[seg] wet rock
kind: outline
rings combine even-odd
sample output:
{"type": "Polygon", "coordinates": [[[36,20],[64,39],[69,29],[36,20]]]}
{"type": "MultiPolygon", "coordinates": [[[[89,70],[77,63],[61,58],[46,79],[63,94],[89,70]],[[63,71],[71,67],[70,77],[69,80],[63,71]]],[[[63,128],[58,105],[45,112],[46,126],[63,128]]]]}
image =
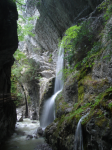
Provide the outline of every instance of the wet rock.
{"type": "Polygon", "coordinates": [[[33,136],[31,135],[27,135],[26,139],[29,140],[33,138],[33,136]]]}
{"type": "Polygon", "coordinates": [[[32,121],[32,123],[36,123],[38,122],[32,121]]]}
{"type": "Polygon", "coordinates": [[[38,139],[37,135],[34,135],[33,138],[38,139]]]}
{"type": "Polygon", "coordinates": [[[36,110],[32,112],[32,118],[30,119],[34,120],[37,120],[37,114],[36,110]]]}
{"type": "Polygon", "coordinates": [[[70,76],[72,77],[69,77],[64,86],[64,91],[63,89],[64,93],[64,97],[65,101],[69,103],[73,103],[74,102],[72,101],[77,102],[78,96],[78,90],[77,89],[78,85],[77,81],[74,77],[70,76]]]}
{"type": "Polygon", "coordinates": [[[23,120],[23,110],[22,112],[18,112],[17,110],[17,122],[22,122],[23,120]]]}
{"type": "Polygon", "coordinates": [[[17,122],[22,122],[23,120],[23,116],[18,116],[17,118],[17,122]]]}
{"type": "Polygon", "coordinates": [[[42,76],[49,79],[50,78],[54,76],[53,72],[54,74],[54,72],[50,70],[45,70],[41,72],[42,76]]]}
{"type": "Polygon", "coordinates": [[[43,131],[41,127],[38,127],[37,132],[40,136],[43,136],[43,131]]]}
{"type": "MultiPolygon", "coordinates": [[[[40,94],[41,92],[40,97],[40,101],[39,116],[39,120],[41,118],[42,112],[44,105],[45,101],[52,96],[54,92],[54,88],[55,78],[51,78],[49,79],[45,80],[47,79],[43,80],[42,79],[42,83],[40,87],[40,94]]],[[[41,119],[40,121],[40,126],[41,124],[41,119]]]]}
{"type": "Polygon", "coordinates": [[[71,108],[67,108],[65,111],[65,113],[70,113],[72,111],[73,107],[69,107],[71,108]]]}

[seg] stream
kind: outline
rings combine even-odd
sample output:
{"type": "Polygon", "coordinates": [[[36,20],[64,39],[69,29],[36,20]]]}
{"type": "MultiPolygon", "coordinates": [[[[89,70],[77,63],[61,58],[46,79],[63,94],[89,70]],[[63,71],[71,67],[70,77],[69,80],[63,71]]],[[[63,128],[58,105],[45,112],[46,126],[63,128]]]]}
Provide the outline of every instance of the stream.
{"type": "Polygon", "coordinates": [[[15,149],[20,150],[38,150],[37,147],[38,145],[43,144],[45,143],[44,138],[38,137],[38,135],[36,135],[36,133],[37,129],[40,125],[39,121],[36,120],[34,121],[27,118],[26,118],[22,120],[24,121],[22,122],[17,122],[16,125],[15,131],[13,135],[12,135],[10,139],[8,139],[2,147],[2,149],[0,148],[2,150],[17,150],[15,149]]]}

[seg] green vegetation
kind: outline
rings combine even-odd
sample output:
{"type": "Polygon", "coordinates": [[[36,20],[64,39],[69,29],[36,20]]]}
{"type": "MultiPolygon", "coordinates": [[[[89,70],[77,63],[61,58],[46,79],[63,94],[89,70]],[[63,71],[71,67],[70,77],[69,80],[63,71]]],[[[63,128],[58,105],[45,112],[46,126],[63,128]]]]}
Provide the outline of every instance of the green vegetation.
{"type": "MultiPolygon", "coordinates": [[[[83,22],[80,25],[75,27],[74,25],[75,29],[76,27],[75,32],[76,32],[75,35],[76,35],[74,38],[74,36],[68,39],[72,40],[71,41],[70,44],[71,45],[70,48],[71,48],[70,51],[71,49],[70,53],[68,52],[69,50],[68,48],[66,51],[68,55],[68,56],[64,58],[68,58],[68,62],[71,64],[74,60],[76,65],[78,63],[86,56],[85,53],[89,51],[92,43],[93,33],[91,26],[90,28],[91,22],[92,21],[88,20],[83,22]],[[83,48],[83,52],[82,50],[83,48]]],[[[72,31],[68,29],[67,32],[68,36],[70,36],[72,31]]]]}
{"type": "MultiPolygon", "coordinates": [[[[93,67],[98,68],[100,69],[102,61],[103,62],[108,62],[111,58],[112,50],[111,52],[112,46],[111,42],[112,36],[112,26],[110,23],[109,25],[109,20],[112,15],[112,3],[110,0],[106,0],[108,1],[103,2],[98,9],[101,11],[105,12],[104,15],[103,19],[104,23],[99,29],[96,35],[93,31],[90,19],[88,22],[88,20],[82,23],[77,26],[77,25],[70,27],[65,33],[65,35],[60,43],[62,43],[62,45],[65,50],[65,59],[68,63],[64,69],[64,81],[66,81],[65,86],[68,85],[68,91],[77,80],[78,89],[77,87],[78,93],[78,102],[74,104],[72,112],[71,112],[67,114],[64,113],[65,109],[68,107],[68,103],[65,103],[63,95],[61,93],[56,99],[56,105],[58,105],[56,109],[63,112],[61,117],[56,119],[55,121],[57,124],[57,128],[56,128],[54,133],[53,134],[54,138],[59,138],[61,134],[68,134],[67,129],[69,128],[73,129],[74,128],[73,123],[77,124],[80,118],[88,112],[90,113],[84,118],[82,122],[83,126],[84,126],[90,121],[92,117],[95,118],[95,125],[101,127],[105,124],[106,127],[109,127],[109,120],[108,118],[112,116],[112,88],[109,84],[109,82],[107,78],[99,79],[93,79],[92,76],[91,71],[93,67]],[[90,94],[86,93],[90,87],[91,90],[92,89],[90,94]],[[66,129],[66,133],[62,131],[66,129]],[[85,95],[85,93],[88,94],[88,95],[85,95]],[[87,100],[85,97],[87,96],[87,100]],[[108,117],[106,116],[108,113],[108,117]]],[[[70,132],[69,135],[71,134],[70,132]]]]}
{"type": "Polygon", "coordinates": [[[94,34],[92,30],[89,26],[90,26],[90,21],[85,21],[79,26],[74,26],[68,29],[65,34],[66,34],[62,40],[62,45],[65,49],[65,59],[68,61],[69,65],[65,68],[64,69],[64,79],[66,80],[68,75],[69,76],[72,73],[77,72],[77,70],[82,69],[82,66],[87,68],[89,67],[91,68],[93,66],[96,56],[101,49],[102,45],[101,46],[101,42],[93,42],[96,41],[92,39],[94,39],[94,34]],[[73,64],[72,66],[71,68],[71,64],[73,64]]]}
{"type": "Polygon", "coordinates": [[[11,93],[15,94],[16,95],[18,100],[21,101],[21,100],[24,96],[25,95],[21,96],[19,94],[21,91],[18,90],[22,88],[18,88],[21,87],[23,83],[27,83],[29,81],[33,80],[37,80],[41,78],[40,74],[38,73],[39,65],[40,64],[38,64],[32,59],[27,59],[26,55],[22,52],[18,50],[17,50],[14,55],[15,61],[13,66],[12,67],[12,71],[11,84],[12,82],[11,89],[11,93]]]}
{"type": "MultiPolygon", "coordinates": [[[[109,20],[110,16],[111,18],[112,12],[112,4],[111,0],[107,0],[105,1],[98,7],[99,11],[104,10],[105,12],[104,17],[105,21],[109,20]]],[[[105,23],[107,23],[106,21],[105,23]]]]}
{"type": "Polygon", "coordinates": [[[31,20],[37,19],[34,17],[23,17],[23,12],[25,8],[26,4],[25,5],[24,0],[17,0],[19,1],[15,0],[17,5],[17,9],[19,14],[18,25],[18,35],[19,41],[23,41],[25,36],[28,35],[33,36],[34,38],[35,34],[32,33],[33,25],[31,24],[31,20]]]}
{"type": "Polygon", "coordinates": [[[20,79],[22,75],[23,68],[27,68],[26,67],[28,64],[27,59],[25,55],[25,54],[18,50],[17,50],[14,55],[15,61],[13,67],[12,65],[11,80],[11,93],[15,95],[17,99],[17,101],[15,102],[17,106],[19,105],[24,97],[25,96],[21,94],[21,90],[19,90],[20,88],[18,87],[21,87],[21,81],[20,79]]]}
{"type": "Polygon", "coordinates": [[[52,53],[51,55],[50,53],[48,62],[52,62],[52,53]]]}
{"type": "Polygon", "coordinates": [[[106,10],[110,2],[110,0],[108,0],[104,1],[103,4],[102,2],[98,8],[100,12],[101,9],[102,10],[106,10]]]}
{"type": "MultiPolygon", "coordinates": [[[[12,67],[11,87],[11,93],[13,93],[17,98],[16,105],[19,105],[22,101],[22,99],[26,97],[25,92],[23,85],[23,83],[27,83],[29,81],[36,79],[41,79],[40,74],[37,73],[37,71],[39,68],[39,64],[36,64],[34,60],[30,59],[28,59],[24,53],[19,50],[18,50],[14,53],[14,57],[15,61],[13,66],[12,67]],[[21,93],[22,90],[22,95],[21,93]]],[[[12,2],[16,3],[17,7],[18,15],[19,13],[18,26],[18,37],[19,41],[23,41],[25,37],[25,36],[29,35],[30,36],[35,36],[32,32],[33,27],[34,29],[32,22],[35,19],[39,19],[36,17],[25,17],[25,14],[23,17],[24,10],[25,12],[26,2],[25,4],[24,0],[9,0],[12,2]]],[[[28,96],[28,101],[30,104],[30,100],[28,96]]],[[[39,0],[38,2],[40,3],[41,1],[39,0]]],[[[34,2],[33,0],[32,2],[34,2]]]]}
{"type": "MultiPolygon", "coordinates": [[[[59,143],[63,145],[63,141],[67,143],[72,141],[71,136],[75,131],[78,122],[80,118],[88,113],[88,114],[82,121],[84,131],[88,131],[91,135],[92,131],[89,127],[94,124],[93,130],[94,128],[99,131],[103,131],[101,135],[103,136],[108,130],[111,126],[112,110],[112,89],[111,84],[108,77],[109,73],[106,74],[106,67],[109,67],[110,61],[112,54],[112,46],[111,42],[112,38],[112,27],[110,17],[112,17],[111,11],[112,5],[111,0],[107,0],[99,7],[100,11],[104,12],[104,17],[102,17],[103,22],[102,23],[97,31],[97,35],[93,33],[91,27],[91,22],[89,22],[89,26],[87,30],[83,32],[80,32],[83,27],[83,23],[78,26],[74,26],[68,29],[61,43],[65,49],[65,60],[67,61],[66,66],[64,69],[64,79],[65,83],[63,93],[60,93],[56,99],[56,108],[57,118],[54,124],[52,124],[46,128],[49,137],[49,128],[54,131],[50,135],[49,142],[51,138],[55,140],[50,142],[57,145],[59,143]],[[67,97],[68,96],[64,95],[67,90],[70,94],[70,98],[78,97],[77,103],[74,104],[74,99],[71,103],[74,105],[70,108],[74,107],[70,113],[66,113],[66,108],[69,108],[68,103],[65,102],[67,97]],[[74,35],[71,35],[73,31],[74,35]],[[74,91],[73,89],[74,86],[74,91]]],[[[88,140],[85,137],[84,141],[88,140]]],[[[87,132],[83,132],[84,135],[87,132]]],[[[85,145],[85,149],[87,149],[86,147],[85,145]]]]}
{"type": "MultiPolygon", "coordinates": [[[[66,109],[72,107],[70,106],[69,106],[67,102],[64,101],[64,96],[63,98],[62,91],[61,94],[60,92],[56,98],[55,102],[56,110],[57,110],[61,110],[58,112],[61,112],[61,115],[66,113],[67,114],[69,112],[66,112],[66,109]]],[[[57,115],[59,113],[56,111],[57,115]]],[[[58,115],[57,117],[59,117],[58,115]]]]}
{"type": "Polygon", "coordinates": [[[77,38],[78,34],[78,33],[80,30],[81,26],[80,26],[74,25],[76,26],[73,26],[66,30],[65,35],[63,38],[62,42],[59,44],[59,48],[61,43],[61,45],[64,49],[65,47],[65,53],[66,51],[66,50],[70,52],[71,52],[72,47],[71,40],[75,40],[77,38]]]}
{"type": "MultiPolygon", "coordinates": [[[[106,1],[100,5],[98,9],[101,10],[105,11],[104,18],[104,22],[97,32],[97,36],[99,33],[99,35],[96,39],[96,36],[92,27],[91,26],[91,20],[87,20],[83,22],[78,26],[76,25],[69,28],[65,33],[65,35],[60,43],[62,43],[62,45],[65,49],[65,60],[68,61],[68,65],[65,67],[63,71],[64,75],[64,81],[66,81],[69,75],[70,76],[71,75],[75,77],[75,76],[78,76],[78,78],[83,78],[80,76],[83,76],[84,77],[92,68],[95,63],[95,60],[98,60],[105,49],[110,49],[110,47],[112,47],[110,43],[112,38],[112,27],[111,23],[107,23],[107,22],[112,15],[112,2],[109,0],[107,1],[106,1]],[[102,42],[104,39],[105,37],[105,42],[106,43],[102,42]]],[[[102,58],[106,60],[107,61],[111,60],[111,56],[112,52],[110,50],[110,52],[102,58]]]]}
{"type": "MultiPolygon", "coordinates": [[[[63,128],[66,131],[69,126],[71,129],[70,131],[69,129],[69,132],[73,130],[72,128],[74,127],[73,123],[74,121],[77,126],[77,124],[82,115],[87,114],[87,112],[89,112],[87,116],[82,120],[82,124],[85,125],[86,125],[86,124],[93,116],[95,119],[95,124],[100,127],[102,127],[105,122],[105,125],[109,127],[108,120],[109,119],[104,116],[106,115],[105,111],[103,111],[99,108],[102,107],[104,109],[109,110],[106,112],[112,112],[112,99],[111,101],[112,95],[112,87],[109,88],[104,92],[100,94],[95,98],[94,102],[84,103],[85,102],[81,103],[82,102],[75,103],[73,110],[68,114],[67,115],[65,114],[60,117],[62,118],[57,118],[54,122],[58,123],[57,124],[57,127],[53,134],[53,136],[56,136],[56,138],[58,137],[60,132],[62,132],[62,134],[63,134],[67,132],[65,132],[63,133],[63,128]]],[[[68,132],[66,133],[68,134],[68,132]]]]}

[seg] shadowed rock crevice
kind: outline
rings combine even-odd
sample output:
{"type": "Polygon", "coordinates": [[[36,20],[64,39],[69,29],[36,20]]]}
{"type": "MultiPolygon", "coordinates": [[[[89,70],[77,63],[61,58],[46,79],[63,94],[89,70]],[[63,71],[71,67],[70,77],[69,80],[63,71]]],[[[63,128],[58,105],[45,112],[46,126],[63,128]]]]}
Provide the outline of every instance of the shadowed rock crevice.
{"type": "Polygon", "coordinates": [[[3,97],[2,97],[5,93],[5,95],[9,94],[10,96],[11,80],[10,82],[11,72],[11,66],[12,66],[14,61],[13,54],[16,50],[18,46],[17,27],[17,23],[18,15],[16,7],[16,5],[13,1],[9,0],[1,0],[0,3],[0,143],[6,138],[10,135],[11,135],[15,128],[16,118],[16,111],[14,103],[11,101],[5,101],[4,104],[2,103],[3,97]]]}

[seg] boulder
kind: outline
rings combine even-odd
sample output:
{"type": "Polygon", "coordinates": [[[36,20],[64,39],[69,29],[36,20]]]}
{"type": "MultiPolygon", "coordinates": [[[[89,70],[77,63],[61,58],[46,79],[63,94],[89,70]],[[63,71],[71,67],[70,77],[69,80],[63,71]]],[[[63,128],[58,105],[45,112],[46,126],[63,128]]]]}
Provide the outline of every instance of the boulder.
{"type": "Polygon", "coordinates": [[[18,116],[17,118],[17,122],[22,122],[23,120],[23,116],[18,116]]]}
{"type": "Polygon", "coordinates": [[[38,127],[37,132],[40,136],[43,136],[43,131],[41,127],[38,127]]]}
{"type": "Polygon", "coordinates": [[[31,135],[27,135],[26,139],[29,140],[33,138],[33,136],[31,135]]]}

